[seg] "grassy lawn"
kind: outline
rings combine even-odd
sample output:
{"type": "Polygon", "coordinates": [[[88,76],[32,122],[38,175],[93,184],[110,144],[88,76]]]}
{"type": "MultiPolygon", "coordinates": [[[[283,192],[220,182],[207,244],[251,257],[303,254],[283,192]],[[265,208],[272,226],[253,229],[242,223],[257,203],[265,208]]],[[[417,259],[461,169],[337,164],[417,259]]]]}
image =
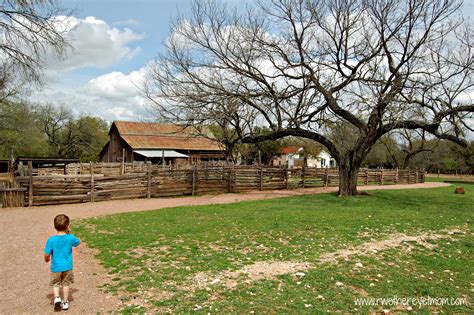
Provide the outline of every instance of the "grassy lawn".
{"type": "Polygon", "coordinates": [[[463,177],[444,177],[430,176],[426,176],[425,179],[426,182],[435,182],[454,181],[464,181],[464,183],[456,183],[452,185],[461,185],[463,184],[470,185],[474,184],[473,180],[474,178],[465,176],[463,177]]]}
{"type": "Polygon", "coordinates": [[[469,305],[412,306],[413,310],[423,313],[435,311],[471,313],[474,284],[474,237],[471,228],[474,217],[474,186],[470,185],[466,187],[466,195],[454,195],[453,187],[430,189],[370,192],[371,196],[340,198],[333,194],[305,196],[222,205],[184,207],[106,216],[74,222],[76,233],[91,247],[98,249],[98,258],[110,272],[110,282],[105,289],[120,296],[124,302],[124,311],[221,312],[262,312],[283,313],[353,311],[358,312],[390,310],[407,311],[405,306],[360,306],[354,304],[354,298],[367,297],[381,298],[385,297],[416,298],[428,297],[466,298],[469,305]],[[401,233],[406,236],[434,233],[440,237],[422,242],[403,242],[399,247],[388,247],[378,251],[356,253],[330,262],[320,263],[325,254],[393,238],[401,233]],[[259,262],[298,262],[307,264],[311,267],[303,270],[298,266],[293,270],[253,281],[242,273],[231,273],[259,262]],[[229,274],[233,275],[231,287],[225,279],[229,274]],[[446,230],[455,228],[462,231],[448,234],[446,230]],[[199,276],[207,280],[199,282],[199,276]]]}

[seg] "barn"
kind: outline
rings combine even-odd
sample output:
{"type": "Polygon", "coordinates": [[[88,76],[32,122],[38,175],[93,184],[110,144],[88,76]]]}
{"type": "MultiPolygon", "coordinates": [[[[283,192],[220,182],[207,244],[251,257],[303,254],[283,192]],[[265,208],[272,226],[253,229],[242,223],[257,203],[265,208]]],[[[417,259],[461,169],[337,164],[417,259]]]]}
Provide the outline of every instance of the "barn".
{"type": "Polygon", "coordinates": [[[100,161],[105,162],[121,162],[124,158],[124,162],[149,161],[160,164],[200,164],[204,162],[211,162],[220,161],[225,159],[225,152],[221,144],[210,137],[206,137],[199,135],[193,127],[185,127],[175,124],[136,122],[114,121],[111,126],[109,133],[109,140],[100,153],[100,161]]]}

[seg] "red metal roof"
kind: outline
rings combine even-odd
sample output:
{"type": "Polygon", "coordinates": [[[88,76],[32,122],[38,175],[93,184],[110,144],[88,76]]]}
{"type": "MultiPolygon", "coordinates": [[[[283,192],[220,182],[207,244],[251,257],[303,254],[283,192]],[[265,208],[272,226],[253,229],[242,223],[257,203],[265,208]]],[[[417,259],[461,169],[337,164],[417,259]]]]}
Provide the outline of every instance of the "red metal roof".
{"type": "Polygon", "coordinates": [[[192,150],[222,150],[222,149],[217,142],[210,139],[204,138],[189,137],[169,136],[152,136],[130,135],[122,135],[122,138],[134,149],[169,149],[192,150]]]}
{"type": "Polygon", "coordinates": [[[151,123],[114,121],[114,124],[117,128],[120,135],[133,149],[167,149],[190,150],[223,151],[223,147],[218,142],[208,138],[196,135],[191,127],[185,128],[181,126],[173,124],[151,123]]]}
{"type": "Polygon", "coordinates": [[[192,135],[193,131],[191,127],[184,127],[179,125],[166,123],[154,123],[136,122],[114,121],[114,123],[118,130],[121,135],[162,135],[183,136],[183,134],[192,135]]]}
{"type": "Polygon", "coordinates": [[[282,150],[280,150],[282,154],[292,154],[297,153],[300,148],[301,147],[293,146],[290,146],[286,147],[280,149],[282,150]]]}

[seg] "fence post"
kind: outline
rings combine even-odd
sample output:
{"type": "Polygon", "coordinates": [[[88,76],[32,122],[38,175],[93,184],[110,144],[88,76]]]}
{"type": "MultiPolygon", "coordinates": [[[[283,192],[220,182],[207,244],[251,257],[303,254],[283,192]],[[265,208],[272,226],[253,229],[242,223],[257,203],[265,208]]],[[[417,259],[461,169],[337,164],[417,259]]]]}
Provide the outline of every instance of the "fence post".
{"type": "Polygon", "coordinates": [[[418,183],[418,175],[419,171],[418,173],[418,167],[415,172],[415,183],[418,183]]]}
{"type": "Polygon", "coordinates": [[[30,207],[33,206],[33,172],[32,161],[28,161],[28,165],[29,181],[29,193],[28,204],[30,207]]]}
{"type": "Polygon", "coordinates": [[[151,165],[152,167],[151,162],[152,161],[148,161],[147,180],[147,197],[148,199],[151,198],[151,165]]]}
{"type": "Polygon", "coordinates": [[[226,192],[231,193],[232,191],[232,166],[228,166],[228,185],[227,189],[228,191],[226,192]]]}
{"type": "Polygon", "coordinates": [[[90,162],[90,179],[91,189],[90,193],[91,197],[90,198],[91,202],[93,202],[95,201],[94,194],[94,175],[93,164],[94,163],[90,162]]]}
{"type": "Polygon", "coordinates": [[[398,166],[396,169],[395,181],[396,185],[399,181],[399,171],[398,166]]]}
{"type": "Polygon", "coordinates": [[[365,185],[368,186],[369,182],[369,175],[368,168],[366,168],[365,171],[365,185]]]}
{"type": "Polygon", "coordinates": [[[193,165],[192,170],[192,196],[196,195],[195,194],[196,184],[196,165],[193,165]]]}
{"type": "Polygon", "coordinates": [[[263,189],[263,167],[261,164],[260,168],[259,179],[259,187],[260,185],[259,190],[262,191],[263,189]]]}
{"type": "Polygon", "coordinates": [[[289,166],[285,165],[284,170],[285,174],[284,172],[285,180],[285,189],[288,190],[289,188],[288,167],[289,166]]]}
{"type": "Polygon", "coordinates": [[[124,175],[125,171],[125,148],[123,148],[122,151],[121,171],[120,175],[124,175]]]}
{"type": "Polygon", "coordinates": [[[410,184],[410,168],[408,168],[407,171],[407,183],[410,184]]]}
{"type": "Polygon", "coordinates": [[[421,180],[423,180],[420,182],[424,183],[425,181],[425,170],[426,169],[422,168],[422,176],[421,180]]]}
{"type": "Polygon", "coordinates": [[[303,165],[301,174],[302,184],[302,188],[305,188],[305,166],[304,167],[303,165]]]}
{"type": "Polygon", "coordinates": [[[329,182],[329,169],[326,168],[325,172],[324,170],[324,188],[328,188],[329,182]]]}
{"type": "Polygon", "coordinates": [[[381,180],[380,178],[381,185],[384,185],[384,177],[382,176],[384,176],[383,172],[383,168],[381,169],[380,170],[381,180]]]}

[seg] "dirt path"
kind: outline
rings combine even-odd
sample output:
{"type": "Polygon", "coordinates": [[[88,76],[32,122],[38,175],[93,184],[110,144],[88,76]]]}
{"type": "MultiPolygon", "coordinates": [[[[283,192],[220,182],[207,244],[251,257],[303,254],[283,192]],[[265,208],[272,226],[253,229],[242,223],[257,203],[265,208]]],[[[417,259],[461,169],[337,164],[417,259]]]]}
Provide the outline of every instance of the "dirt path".
{"type": "MultiPolygon", "coordinates": [[[[158,199],[144,199],[109,201],[104,202],[25,208],[14,208],[0,209],[0,297],[0,314],[39,314],[52,313],[50,288],[48,287],[49,271],[49,265],[43,262],[42,250],[46,239],[55,233],[52,223],[54,216],[60,213],[67,213],[72,219],[89,217],[117,213],[149,210],[180,206],[233,203],[248,200],[258,200],[300,195],[333,192],[338,189],[334,187],[326,189],[322,188],[281,191],[259,191],[240,194],[226,194],[210,196],[189,197],[158,199]]],[[[106,273],[99,263],[94,259],[92,251],[82,244],[75,252],[75,269],[76,281],[73,287],[71,308],[68,313],[94,313],[116,310],[120,303],[115,297],[102,293],[98,287],[107,281],[106,273]]],[[[361,190],[430,188],[448,186],[448,184],[431,182],[420,184],[360,187],[361,190]]]]}

